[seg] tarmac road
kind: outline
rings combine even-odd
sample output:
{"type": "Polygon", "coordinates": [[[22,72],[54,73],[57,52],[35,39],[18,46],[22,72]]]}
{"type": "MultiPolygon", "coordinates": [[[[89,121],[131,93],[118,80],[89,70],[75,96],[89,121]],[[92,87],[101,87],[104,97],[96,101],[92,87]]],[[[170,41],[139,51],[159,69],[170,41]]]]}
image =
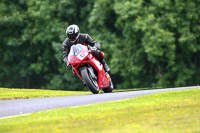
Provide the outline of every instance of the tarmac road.
{"type": "Polygon", "coordinates": [[[127,99],[149,94],[165,92],[172,91],[183,90],[196,88],[200,88],[200,86],[193,86],[189,87],[170,88],[162,89],[146,90],[136,91],[122,92],[110,93],[94,94],[88,95],[68,96],[61,97],[41,98],[26,99],[16,100],[0,100],[0,119],[10,117],[21,115],[23,115],[35,112],[45,111],[53,109],[68,107],[72,107],[97,103],[103,102],[114,101],[125,99],[127,99]]]}

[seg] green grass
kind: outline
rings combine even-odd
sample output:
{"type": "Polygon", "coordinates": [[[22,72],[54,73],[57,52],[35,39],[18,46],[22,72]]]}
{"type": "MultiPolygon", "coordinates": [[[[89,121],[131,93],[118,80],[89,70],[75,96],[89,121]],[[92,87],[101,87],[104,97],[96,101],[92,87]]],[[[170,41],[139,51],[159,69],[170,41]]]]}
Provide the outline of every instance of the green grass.
{"type": "Polygon", "coordinates": [[[66,96],[79,95],[92,94],[91,92],[87,91],[64,91],[48,90],[32,89],[12,89],[4,88],[0,88],[0,100],[6,100],[17,99],[21,99],[38,98],[49,97],[66,96]]]}
{"type": "MultiPolygon", "coordinates": [[[[0,88],[0,100],[5,100],[22,99],[36,98],[51,97],[64,96],[81,95],[92,94],[89,90],[87,91],[66,91],[50,90],[33,89],[14,89],[4,88],[0,88]]],[[[132,91],[147,89],[149,88],[136,88],[134,89],[121,89],[115,90],[114,88],[113,92],[117,92],[132,91]]],[[[100,91],[100,93],[103,93],[103,91],[100,91]]]]}
{"type": "Polygon", "coordinates": [[[155,94],[143,96],[132,99],[113,102],[103,103],[85,106],[75,107],[71,107],[49,111],[35,113],[25,116],[14,117],[12,118],[0,119],[0,132],[3,133],[67,133],[124,133],[142,132],[149,133],[161,132],[164,133],[200,133],[200,89],[191,89],[193,90],[188,90],[155,94]]]}

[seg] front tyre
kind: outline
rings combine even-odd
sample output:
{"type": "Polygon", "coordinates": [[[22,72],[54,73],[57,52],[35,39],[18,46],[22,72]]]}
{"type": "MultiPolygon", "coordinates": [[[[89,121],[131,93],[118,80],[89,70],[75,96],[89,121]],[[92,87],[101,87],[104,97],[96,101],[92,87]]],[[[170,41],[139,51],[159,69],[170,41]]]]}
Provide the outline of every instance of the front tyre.
{"type": "Polygon", "coordinates": [[[99,89],[97,80],[92,78],[91,74],[90,73],[89,71],[88,73],[88,69],[89,68],[86,67],[82,68],[81,73],[81,75],[83,79],[90,91],[94,94],[98,94],[99,93],[99,89]]]}

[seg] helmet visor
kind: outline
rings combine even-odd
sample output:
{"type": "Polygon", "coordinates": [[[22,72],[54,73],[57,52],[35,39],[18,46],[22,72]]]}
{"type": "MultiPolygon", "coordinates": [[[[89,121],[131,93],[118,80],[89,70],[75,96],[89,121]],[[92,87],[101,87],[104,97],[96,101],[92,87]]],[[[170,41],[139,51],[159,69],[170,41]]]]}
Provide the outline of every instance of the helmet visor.
{"type": "Polygon", "coordinates": [[[70,41],[74,41],[78,35],[79,34],[67,34],[68,37],[70,41]]]}

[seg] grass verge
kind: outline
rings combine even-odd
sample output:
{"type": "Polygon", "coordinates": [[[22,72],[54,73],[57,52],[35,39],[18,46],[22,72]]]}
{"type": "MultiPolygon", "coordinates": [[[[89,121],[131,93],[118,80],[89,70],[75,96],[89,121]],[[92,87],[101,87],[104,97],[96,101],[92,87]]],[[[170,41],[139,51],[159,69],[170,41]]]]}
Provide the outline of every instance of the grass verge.
{"type": "Polygon", "coordinates": [[[50,97],[65,96],[79,95],[92,94],[91,92],[87,91],[65,91],[49,90],[32,89],[14,89],[4,88],[0,88],[0,100],[4,100],[21,99],[38,98],[50,97]]]}
{"type": "MultiPolygon", "coordinates": [[[[33,89],[16,89],[4,88],[0,88],[0,100],[5,100],[22,99],[39,98],[49,97],[66,96],[79,95],[83,95],[92,94],[89,90],[87,91],[66,91],[50,90],[33,89]]],[[[121,89],[115,90],[114,88],[113,92],[119,92],[132,91],[148,89],[149,88],[136,88],[134,89],[121,89]]],[[[100,91],[100,93],[103,93],[103,91],[100,91]]]]}
{"type": "Polygon", "coordinates": [[[67,108],[30,114],[31,115],[2,119],[0,119],[0,133],[30,133],[34,132],[41,133],[49,133],[47,132],[56,133],[70,132],[77,133],[94,133],[92,132],[99,133],[118,133],[125,132],[123,133],[142,132],[149,133],[162,132],[177,133],[193,132],[197,133],[200,132],[200,89],[192,89],[190,90],[179,91],[173,92],[168,92],[162,93],[143,96],[132,99],[113,102],[103,103],[86,106],[82,106],[74,108],[71,107],[67,108]]]}

